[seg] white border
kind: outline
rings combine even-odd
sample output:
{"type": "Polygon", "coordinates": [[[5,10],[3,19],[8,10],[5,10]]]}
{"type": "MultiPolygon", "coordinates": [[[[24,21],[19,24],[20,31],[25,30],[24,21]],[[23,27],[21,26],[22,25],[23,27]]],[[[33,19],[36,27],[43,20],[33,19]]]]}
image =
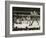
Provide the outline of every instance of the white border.
{"type": "Polygon", "coordinates": [[[10,34],[20,34],[31,33],[42,33],[43,31],[43,23],[42,25],[43,21],[43,6],[39,5],[27,5],[15,4],[10,4],[10,34]],[[36,8],[40,8],[40,28],[42,29],[38,30],[35,30],[31,31],[33,30],[29,31],[12,31],[12,7],[29,7],[36,8]]]}

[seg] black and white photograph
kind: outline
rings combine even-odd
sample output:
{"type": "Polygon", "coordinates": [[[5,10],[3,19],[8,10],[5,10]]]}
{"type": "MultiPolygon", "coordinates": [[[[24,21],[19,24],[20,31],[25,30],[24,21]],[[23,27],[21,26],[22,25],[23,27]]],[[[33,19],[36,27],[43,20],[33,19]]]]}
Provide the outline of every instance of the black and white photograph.
{"type": "Polygon", "coordinates": [[[27,2],[23,2],[11,1],[9,3],[9,1],[5,3],[6,5],[5,9],[6,8],[5,12],[6,10],[6,36],[23,36],[26,35],[24,36],[35,35],[40,35],[44,34],[44,3],[39,3],[27,2]]]}
{"type": "Polygon", "coordinates": [[[40,30],[40,8],[34,8],[22,7],[12,7],[12,19],[13,23],[12,28],[13,26],[12,30],[15,31],[22,31],[25,30],[23,31],[28,30],[26,31],[31,30],[40,30]]]}
{"type": "Polygon", "coordinates": [[[10,33],[13,34],[17,34],[15,33],[19,34],[18,33],[20,34],[28,32],[26,33],[41,33],[43,30],[42,31],[43,27],[43,23],[42,25],[43,21],[42,23],[43,19],[43,16],[42,18],[43,13],[42,10],[43,10],[42,6],[37,5],[39,6],[35,5],[23,5],[19,4],[21,5],[17,4],[18,5],[14,4],[11,4],[10,7],[10,33]],[[22,33],[20,33],[20,32],[21,32],[22,33]]]}

